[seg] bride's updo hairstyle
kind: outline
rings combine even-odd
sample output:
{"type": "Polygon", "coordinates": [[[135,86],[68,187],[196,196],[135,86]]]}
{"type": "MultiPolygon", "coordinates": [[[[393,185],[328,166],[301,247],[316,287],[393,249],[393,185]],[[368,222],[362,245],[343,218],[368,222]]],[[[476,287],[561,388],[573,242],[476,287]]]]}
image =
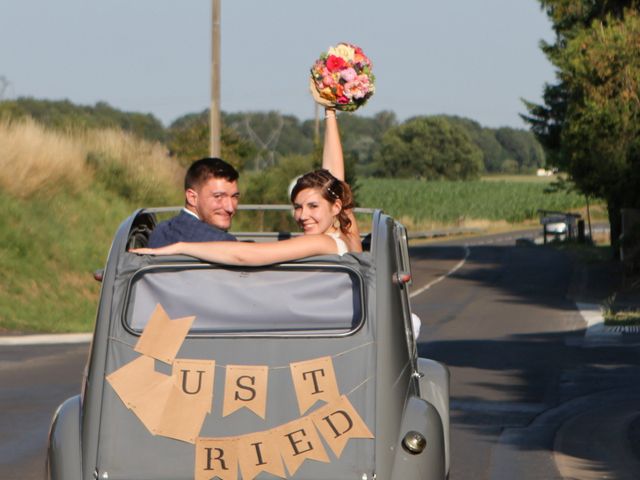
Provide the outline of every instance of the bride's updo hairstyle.
{"type": "Polygon", "coordinates": [[[323,198],[332,204],[339,200],[342,202],[342,208],[337,216],[340,226],[341,233],[347,234],[351,225],[351,221],[345,211],[354,208],[354,205],[352,192],[348,184],[336,178],[327,169],[319,169],[307,173],[299,177],[291,192],[290,198],[292,203],[300,192],[307,189],[316,189],[320,191],[323,198]]]}

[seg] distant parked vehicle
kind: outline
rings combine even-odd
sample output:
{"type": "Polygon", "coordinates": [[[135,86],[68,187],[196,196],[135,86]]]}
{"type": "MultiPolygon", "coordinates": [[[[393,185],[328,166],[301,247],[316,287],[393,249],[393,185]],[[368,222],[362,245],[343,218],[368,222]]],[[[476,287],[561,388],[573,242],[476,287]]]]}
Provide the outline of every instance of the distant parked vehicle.
{"type": "Polygon", "coordinates": [[[576,239],[578,232],[577,223],[581,219],[581,215],[569,212],[559,212],[555,211],[539,210],[540,218],[540,222],[543,227],[543,232],[544,242],[546,243],[549,236],[555,240],[576,239]]]}
{"type": "Polygon", "coordinates": [[[555,222],[546,224],[546,229],[547,233],[553,234],[556,235],[565,234],[567,231],[567,224],[564,220],[560,222],[555,222]]]}
{"type": "MultiPolygon", "coordinates": [[[[411,279],[405,227],[379,210],[372,213],[372,227],[364,253],[320,256],[266,267],[233,267],[208,263],[186,256],[156,257],[129,253],[128,248],[144,246],[157,221],[158,208],[138,210],[123,222],[114,238],[105,269],[94,334],[81,394],[66,400],[56,411],[50,430],[47,467],[51,480],[165,480],[218,478],[377,479],[444,480],[449,473],[449,377],[445,365],[418,356],[412,329],[408,290],[411,279]]],[[[241,233],[240,241],[274,241],[284,234],[241,233]]]]}

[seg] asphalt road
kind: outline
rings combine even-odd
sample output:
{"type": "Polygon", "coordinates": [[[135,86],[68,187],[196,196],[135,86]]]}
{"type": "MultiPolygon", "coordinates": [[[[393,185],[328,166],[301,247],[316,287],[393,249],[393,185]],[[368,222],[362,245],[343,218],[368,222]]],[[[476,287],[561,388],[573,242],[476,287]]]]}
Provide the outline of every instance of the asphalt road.
{"type": "Polygon", "coordinates": [[[43,480],[45,471],[46,439],[51,418],[56,408],[63,400],[80,392],[82,375],[88,351],[88,344],[72,345],[0,346],[0,480],[43,480]]]}
{"type": "Polygon", "coordinates": [[[414,292],[418,292],[420,285],[433,285],[412,297],[412,308],[423,320],[419,349],[420,354],[447,363],[451,372],[451,422],[452,460],[451,479],[523,480],[586,479],[598,478],[635,479],[640,478],[640,347],[634,344],[621,346],[614,341],[594,343],[585,339],[585,322],[576,307],[576,272],[567,256],[553,248],[514,245],[521,233],[436,244],[412,249],[414,292]],[[453,270],[444,280],[437,282],[436,275],[445,275],[453,270]]]}
{"type": "MultiPolygon", "coordinates": [[[[625,479],[638,478],[640,470],[635,440],[640,437],[640,347],[585,343],[585,323],[570,295],[575,289],[574,269],[565,255],[549,247],[515,247],[515,240],[529,232],[434,244],[412,248],[413,286],[412,308],[423,320],[419,349],[421,354],[447,363],[451,371],[451,421],[452,459],[451,480],[538,480],[608,478],[625,479]]],[[[52,413],[62,400],[79,392],[88,346],[82,345],[0,346],[0,480],[30,480],[43,478],[46,435],[52,413]]]]}

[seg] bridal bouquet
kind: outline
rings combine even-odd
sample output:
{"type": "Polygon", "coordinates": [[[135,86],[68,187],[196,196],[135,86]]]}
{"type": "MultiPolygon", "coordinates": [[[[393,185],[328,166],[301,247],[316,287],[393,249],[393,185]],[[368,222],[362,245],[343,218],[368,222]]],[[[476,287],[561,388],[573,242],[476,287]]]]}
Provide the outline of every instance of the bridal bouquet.
{"type": "Polygon", "coordinates": [[[365,104],[375,91],[375,78],[372,72],[372,63],[359,47],[345,43],[341,43],[321,55],[311,68],[311,88],[315,88],[317,93],[314,97],[320,97],[320,103],[345,111],[353,111],[365,104]]]}

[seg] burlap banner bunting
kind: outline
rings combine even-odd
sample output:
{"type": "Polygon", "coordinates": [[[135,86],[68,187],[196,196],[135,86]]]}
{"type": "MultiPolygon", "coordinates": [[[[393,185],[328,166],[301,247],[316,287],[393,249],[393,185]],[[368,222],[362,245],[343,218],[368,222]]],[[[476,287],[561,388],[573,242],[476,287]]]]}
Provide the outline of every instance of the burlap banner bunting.
{"type": "MultiPolygon", "coordinates": [[[[239,472],[244,480],[252,480],[263,471],[282,478],[295,474],[306,459],[328,463],[330,459],[320,438],[330,447],[335,456],[339,459],[350,438],[375,438],[347,397],[340,394],[332,357],[328,356],[288,364],[301,416],[305,414],[320,401],[325,403],[311,413],[266,431],[261,431],[235,437],[209,438],[199,436],[206,416],[212,412],[216,361],[212,360],[175,358],[193,322],[194,316],[172,320],[158,304],[134,349],[142,355],[107,376],[107,380],[128,409],[134,413],[151,433],[195,444],[195,480],[216,478],[236,480],[239,472]],[[156,359],[172,365],[171,376],[155,371],[156,359]]],[[[226,369],[222,414],[224,418],[245,407],[264,420],[266,415],[269,367],[262,365],[226,365],[226,369]]]]}
{"type": "Polygon", "coordinates": [[[175,357],[191,327],[195,318],[194,316],[177,319],[170,319],[165,311],[158,303],[134,349],[137,352],[150,357],[155,358],[168,364],[172,364],[175,357]]]}
{"type": "Polygon", "coordinates": [[[261,472],[267,472],[282,478],[286,478],[282,463],[284,461],[289,476],[294,475],[306,459],[327,463],[331,461],[320,439],[320,435],[338,459],[350,439],[359,438],[375,438],[346,396],[342,396],[334,402],[326,405],[308,415],[266,431],[252,433],[240,437],[226,438],[198,438],[196,442],[196,480],[213,478],[217,475],[221,478],[238,470],[232,463],[238,461],[243,480],[252,480],[261,472]]]}
{"type": "Polygon", "coordinates": [[[225,388],[222,417],[226,417],[239,409],[245,407],[252,411],[261,418],[265,419],[267,398],[268,366],[249,366],[230,365],[226,366],[225,388]]]}
{"type": "Polygon", "coordinates": [[[197,360],[177,359],[174,363],[171,377],[154,371],[154,358],[141,356],[110,375],[106,378],[127,407],[132,410],[151,433],[193,443],[198,435],[206,416],[211,410],[215,364],[214,360],[197,360]]]}
{"type": "Polygon", "coordinates": [[[299,409],[301,415],[305,414],[317,401],[322,400],[326,402],[330,402],[336,399],[340,396],[332,360],[330,356],[310,360],[291,363],[290,368],[298,403],[299,409]]]}

